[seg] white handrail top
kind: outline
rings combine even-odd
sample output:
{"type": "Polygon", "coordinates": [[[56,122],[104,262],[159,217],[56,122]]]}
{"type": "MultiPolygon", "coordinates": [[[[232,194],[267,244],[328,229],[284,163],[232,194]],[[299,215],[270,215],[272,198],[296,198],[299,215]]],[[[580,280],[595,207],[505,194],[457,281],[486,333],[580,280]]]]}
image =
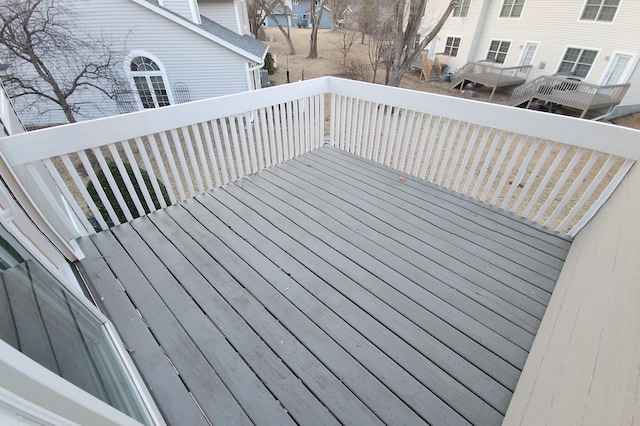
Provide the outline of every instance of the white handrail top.
{"type": "Polygon", "coordinates": [[[235,115],[289,101],[327,93],[327,77],[252,91],[228,95],[197,101],[102,118],[38,130],[0,139],[0,149],[5,155],[9,163],[14,166],[30,163],[35,161],[106,145],[116,142],[174,129],[193,124],[235,115]]]}
{"type": "Polygon", "coordinates": [[[524,109],[443,95],[433,94],[369,83],[359,82],[329,77],[329,92],[373,102],[378,102],[393,107],[406,108],[429,114],[445,116],[456,120],[526,135],[547,140],[557,141],[620,156],[634,160],[640,159],[640,131],[616,125],[524,109]]]}
{"type": "Polygon", "coordinates": [[[12,166],[24,164],[69,153],[75,152],[219,118],[231,116],[297,99],[328,93],[347,96],[388,106],[408,109],[543,139],[557,141],[612,154],[635,160],[640,159],[640,131],[613,125],[477,101],[331,77],[322,77],[316,79],[231,95],[67,125],[30,132],[0,139],[0,148],[12,166]]]}

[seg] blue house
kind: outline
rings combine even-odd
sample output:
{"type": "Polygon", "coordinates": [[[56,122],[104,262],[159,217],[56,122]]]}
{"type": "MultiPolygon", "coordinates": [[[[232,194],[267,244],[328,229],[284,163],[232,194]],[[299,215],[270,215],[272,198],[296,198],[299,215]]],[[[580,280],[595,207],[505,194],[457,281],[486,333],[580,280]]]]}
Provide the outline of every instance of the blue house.
{"type": "MultiPolygon", "coordinates": [[[[284,8],[278,7],[273,11],[276,19],[282,26],[287,26],[287,17],[289,17],[289,26],[306,27],[311,27],[312,0],[286,0],[284,8]]],[[[327,29],[331,28],[331,10],[325,3],[324,8],[319,24],[319,28],[323,29],[327,29]]],[[[276,22],[269,16],[265,21],[265,26],[276,26],[276,22]]],[[[320,0],[314,0],[314,6],[318,13],[321,2],[320,0]]]]}

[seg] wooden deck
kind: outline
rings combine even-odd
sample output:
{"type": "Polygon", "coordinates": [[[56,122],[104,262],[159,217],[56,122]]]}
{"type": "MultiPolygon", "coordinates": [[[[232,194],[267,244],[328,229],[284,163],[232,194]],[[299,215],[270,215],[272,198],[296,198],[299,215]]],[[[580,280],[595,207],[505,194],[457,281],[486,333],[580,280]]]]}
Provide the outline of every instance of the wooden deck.
{"type": "Polygon", "coordinates": [[[502,421],[571,242],[532,223],[415,178],[330,147],[324,147],[207,194],[79,241],[87,256],[79,265],[99,306],[112,319],[168,423],[177,425],[232,424],[461,424],[496,425],[502,421]]]}

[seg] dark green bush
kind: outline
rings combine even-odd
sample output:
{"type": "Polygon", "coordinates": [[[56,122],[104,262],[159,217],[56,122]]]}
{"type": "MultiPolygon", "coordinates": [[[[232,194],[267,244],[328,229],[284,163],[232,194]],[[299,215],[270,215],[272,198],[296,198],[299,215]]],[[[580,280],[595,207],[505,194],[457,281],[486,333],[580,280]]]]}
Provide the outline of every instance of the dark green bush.
{"type": "MultiPolygon", "coordinates": [[[[108,163],[108,167],[129,210],[135,219],[140,216],[116,163],[112,161],[108,163]]],[[[102,169],[96,172],[97,177],[120,222],[124,223],[127,221],[124,213],[121,209],[102,169]]],[[[110,227],[113,224],[109,217],[108,213],[97,192],[92,181],[89,181],[86,187],[89,194],[110,227]]],[[[128,163],[124,163],[125,168],[138,197],[141,201],[146,213],[150,212],[144,200],[144,196],[135,176],[132,166],[128,163]]],[[[152,198],[155,208],[159,209],[162,205],[155,195],[150,176],[147,171],[143,169],[139,169],[141,175],[146,187],[152,198]]],[[[158,182],[163,197],[167,205],[171,204],[167,190],[162,182],[158,182]]]]}
{"type": "Polygon", "coordinates": [[[267,70],[269,75],[273,75],[276,71],[276,69],[274,65],[274,60],[272,55],[271,52],[267,52],[264,63],[263,69],[267,70]]]}

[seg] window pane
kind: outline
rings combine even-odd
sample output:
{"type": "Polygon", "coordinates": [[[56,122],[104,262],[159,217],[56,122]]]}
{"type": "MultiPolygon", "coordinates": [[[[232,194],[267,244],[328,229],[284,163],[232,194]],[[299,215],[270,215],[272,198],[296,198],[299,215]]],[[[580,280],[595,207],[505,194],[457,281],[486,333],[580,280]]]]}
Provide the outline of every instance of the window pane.
{"type": "Polygon", "coordinates": [[[573,68],[573,64],[571,63],[565,62],[563,61],[560,65],[559,70],[558,68],[558,73],[566,73],[571,72],[573,68]]]}
{"type": "Polygon", "coordinates": [[[597,20],[604,21],[612,21],[615,15],[617,8],[615,7],[603,7],[597,19],[597,20]]]}
{"type": "Polygon", "coordinates": [[[453,57],[457,56],[458,51],[461,39],[457,37],[448,37],[446,43],[444,51],[444,53],[448,54],[453,57]]]}
{"type": "Polygon", "coordinates": [[[583,11],[581,18],[585,20],[612,21],[614,18],[619,4],[619,0],[588,0],[583,11]]]}
{"type": "Polygon", "coordinates": [[[143,108],[147,109],[151,108],[155,108],[155,105],[151,91],[148,85],[145,77],[134,77],[134,80],[138,94],[142,103],[143,108]]]}
{"type": "Polygon", "coordinates": [[[574,62],[577,60],[581,50],[573,48],[568,48],[564,58],[562,59],[565,61],[569,61],[574,62]]]}
{"type": "Polygon", "coordinates": [[[577,64],[573,72],[574,76],[583,78],[586,77],[589,71],[590,67],[589,65],[579,64],[577,64]]]}
{"type": "Polygon", "coordinates": [[[585,50],[580,57],[580,58],[579,62],[591,65],[594,61],[598,52],[594,51],[585,50]]]}
{"type": "Polygon", "coordinates": [[[517,5],[513,7],[511,15],[513,17],[520,17],[523,9],[523,6],[521,5],[517,5]]]}
{"type": "MultiPolygon", "coordinates": [[[[143,423],[147,422],[146,416],[135,391],[100,320],[53,276],[37,262],[30,259],[24,260],[19,256],[11,255],[12,259],[22,261],[18,264],[0,272],[0,325],[0,339],[59,376],[108,404],[143,423]]],[[[0,237],[2,247],[22,248],[15,240],[8,243],[10,236],[0,237]]],[[[0,234],[6,235],[3,227],[0,234]]]]}
{"type": "Polygon", "coordinates": [[[170,104],[167,92],[165,88],[164,82],[161,76],[151,76],[150,78],[159,107],[171,105],[170,104]]]}

